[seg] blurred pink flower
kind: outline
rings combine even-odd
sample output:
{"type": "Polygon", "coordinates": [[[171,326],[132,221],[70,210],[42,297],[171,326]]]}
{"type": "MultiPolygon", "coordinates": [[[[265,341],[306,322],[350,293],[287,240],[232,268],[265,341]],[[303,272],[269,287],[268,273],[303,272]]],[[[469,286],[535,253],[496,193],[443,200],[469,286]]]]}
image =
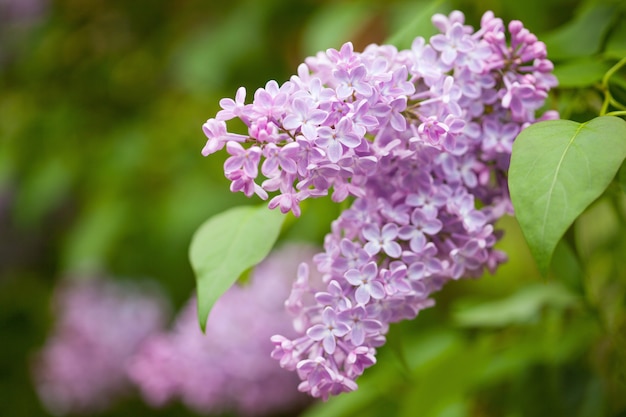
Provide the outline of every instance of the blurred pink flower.
{"type": "Polygon", "coordinates": [[[54,294],[53,303],[54,327],[44,347],[36,356],[33,371],[36,389],[45,407],[53,414],[85,413],[103,410],[131,386],[125,371],[126,361],[145,338],[165,325],[167,305],[161,294],[153,286],[142,286],[138,283],[109,281],[90,279],[65,281],[54,294]]]}
{"type": "Polygon", "coordinates": [[[289,411],[307,404],[308,398],[297,390],[298,378],[294,373],[283,369],[270,356],[272,349],[271,336],[277,333],[295,336],[290,317],[285,311],[284,301],[290,293],[292,282],[300,262],[312,260],[314,252],[312,248],[295,245],[274,252],[255,268],[247,284],[233,286],[216,302],[208,319],[206,334],[202,334],[198,323],[195,297],[191,299],[181,312],[170,332],[152,336],[143,344],[129,365],[129,375],[141,390],[146,401],[157,407],[177,398],[196,412],[207,413],[234,412],[240,415],[253,416],[289,411]]]}

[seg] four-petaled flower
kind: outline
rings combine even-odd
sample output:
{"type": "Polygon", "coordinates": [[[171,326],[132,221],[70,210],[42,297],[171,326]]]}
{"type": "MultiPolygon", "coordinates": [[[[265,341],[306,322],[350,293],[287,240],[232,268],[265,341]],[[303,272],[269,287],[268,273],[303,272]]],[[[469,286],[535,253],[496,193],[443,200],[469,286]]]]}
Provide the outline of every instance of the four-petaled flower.
{"type": "Polygon", "coordinates": [[[379,331],[382,327],[382,323],[379,321],[374,319],[368,318],[366,310],[363,306],[356,306],[356,307],[342,311],[339,315],[339,317],[342,322],[349,323],[350,331],[350,337],[354,346],[361,346],[364,342],[367,333],[371,333],[369,334],[379,331]]]}
{"type": "Polygon", "coordinates": [[[385,296],[385,291],[382,282],[377,279],[378,275],[378,268],[375,262],[371,262],[359,269],[352,269],[347,271],[344,276],[348,283],[356,287],[355,298],[359,304],[364,305],[370,301],[370,298],[381,299],[385,296]]]}
{"type": "Polygon", "coordinates": [[[327,126],[320,127],[318,130],[318,137],[315,142],[318,145],[326,149],[329,161],[335,163],[339,161],[343,155],[343,146],[354,149],[361,144],[362,139],[354,130],[354,125],[351,119],[347,117],[343,117],[337,124],[334,129],[327,126]]]}
{"type": "Polygon", "coordinates": [[[336,338],[345,336],[350,330],[350,329],[346,323],[339,321],[337,315],[332,307],[326,307],[322,314],[322,323],[313,326],[307,330],[307,334],[312,340],[321,341],[324,349],[328,354],[333,354],[336,348],[336,338]]]}
{"type": "Polygon", "coordinates": [[[399,227],[394,223],[387,223],[380,230],[375,224],[369,224],[364,227],[362,233],[367,242],[364,248],[370,255],[374,255],[378,253],[382,250],[388,255],[395,258],[400,257],[402,249],[396,239],[399,233],[399,227]]]}
{"type": "Polygon", "coordinates": [[[309,101],[299,98],[293,99],[293,113],[287,115],[283,121],[283,127],[288,130],[294,131],[298,128],[304,137],[310,140],[314,140],[317,136],[317,130],[319,125],[325,120],[329,113],[311,106],[309,101]]]}

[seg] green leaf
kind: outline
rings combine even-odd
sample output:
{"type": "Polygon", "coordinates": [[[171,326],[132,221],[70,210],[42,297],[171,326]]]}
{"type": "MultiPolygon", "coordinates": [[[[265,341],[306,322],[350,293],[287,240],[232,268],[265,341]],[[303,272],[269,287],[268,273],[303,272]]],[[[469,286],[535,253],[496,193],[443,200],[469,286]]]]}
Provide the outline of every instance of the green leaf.
{"type": "Polygon", "coordinates": [[[72,181],[72,174],[66,161],[61,158],[55,157],[48,160],[42,160],[27,176],[18,189],[16,205],[16,222],[21,226],[32,226],[36,224],[48,213],[60,204],[66,196],[72,181]]]}
{"type": "Polygon", "coordinates": [[[590,86],[600,82],[606,72],[610,69],[611,65],[604,61],[598,59],[588,58],[574,60],[557,66],[554,68],[554,74],[557,78],[559,82],[559,87],[566,88],[574,88],[590,86]]]}
{"type": "Polygon", "coordinates": [[[619,245],[619,241],[624,238],[620,226],[620,216],[610,198],[603,197],[592,204],[578,219],[573,230],[574,241],[576,245],[576,249],[584,263],[590,268],[594,265],[589,264],[592,257],[601,256],[611,252],[609,251],[619,245]]]}
{"type": "Polygon", "coordinates": [[[607,57],[613,58],[618,60],[625,56],[626,56],[626,25],[618,23],[614,25],[610,33],[605,45],[604,54],[607,57]]]}
{"type": "Polygon", "coordinates": [[[585,274],[581,261],[570,244],[567,239],[562,239],[556,247],[553,255],[553,259],[551,267],[552,272],[555,277],[572,291],[580,295],[584,294],[585,290],[584,286],[585,274]]]}
{"type": "Polygon", "coordinates": [[[556,120],[540,122],[530,126],[521,132],[514,143],[509,174],[509,188],[517,219],[542,274],[546,274],[555,247],[565,232],[574,221],[595,199],[601,195],[615,176],[618,169],[626,157],[626,122],[616,117],[602,116],[582,124],[567,120],[556,120]]]}
{"type": "Polygon", "coordinates": [[[189,252],[190,261],[196,277],[197,286],[198,318],[203,332],[211,309],[217,300],[244,272],[264,259],[270,251],[279,235],[285,216],[278,211],[270,210],[264,205],[234,207],[210,218],[197,230],[192,239],[189,252]]]}
{"type": "Polygon", "coordinates": [[[624,193],[626,193],[626,160],[622,165],[619,172],[618,177],[618,181],[621,188],[624,193]]]}
{"type": "Polygon", "coordinates": [[[572,306],[578,302],[577,298],[562,285],[553,283],[528,285],[505,299],[482,303],[471,306],[458,306],[453,315],[454,320],[459,326],[482,327],[504,327],[509,325],[529,323],[537,320],[544,306],[550,306],[558,308],[564,308],[572,306]]]}
{"type": "Polygon", "coordinates": [[[222,87],[226,82],[227,78],[238,60],[260,49],[262,26],[266,8],[263,3],[249,0],[244,2],[237,2],[238,6],[227,16],[214,24],[204,25],[199,29],[189,31],[190,35],[178,47],[172,60],[175,80],[183,87],[192,93],[202,95],[222,87]]]}
{"type": "Polygon", "coordinates": [[[93,199],[90,206],[85,208],[78,218],[74,227],[67,231],[65,243],[61,258],[63,269],[86,275],[99,271],[104,270],[111,251],[117,244],[130,218],[128,202],[117,195],[108,195],[102,194],[99,199],[93,199]]]}
{"type": "Polygon", "coordinates": [[[554,60],[567,59],[575,57],[584,57],[599,52],[604,35],[608,30],[615,15],[615,5],[598,4],[586,9],[573,20],[557,29],[553,32],[542,38],[547,47],[548,57],[554,60]]]}
{"type": "Polygon", "coordinates": [[[393,45],[400,49],[410,48],[414,39],[419,36],[426,39],[438,32],[431,21],[433,15],[437,13],[447,13],[450,9],[447,0],[433,0],[424,5],[420,3],[420,12],[415,15],[409,23],[403,26],[400,30],[393,34],[385,43],[393,45]]]}
{"type": "Polygon", "coordinates": [[[354,2],[345,2],[329,3],[324,7],[320,8],[316,13],[312,15],[302,33],[302,42],[304,46],[304,52],[309,55],[313,55],[319,51],[324,51],[329,48],[340,48],[343,43],[353,39],[359,32],[366,28],[366,24],[373,18],[375,18],[377,10],[369,2],[358,1],[354,2]]]}

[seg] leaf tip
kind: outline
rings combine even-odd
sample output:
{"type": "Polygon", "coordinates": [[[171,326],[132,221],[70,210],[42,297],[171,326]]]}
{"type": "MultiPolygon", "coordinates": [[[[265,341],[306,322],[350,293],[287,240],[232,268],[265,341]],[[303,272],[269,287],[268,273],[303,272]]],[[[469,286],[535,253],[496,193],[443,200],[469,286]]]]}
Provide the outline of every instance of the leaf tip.
{"type": "Polygon", "coordinates": [[[206,327],[210,310],[205,312],[203,307],[204,307],[200,301],[200,299],[198,296],[196,303],[197,301],[197,316],[199,325],[202,332],[204,335],[206,332],[206,327]]]}
{"type": "Polygon", "coordinates": [[[543,247],[536,247],[531,246],[531,252],[536,264],[538,270],[543,279],[547,279],[549,271],[554,250],[554,248],[550,249],[543,247]]]}

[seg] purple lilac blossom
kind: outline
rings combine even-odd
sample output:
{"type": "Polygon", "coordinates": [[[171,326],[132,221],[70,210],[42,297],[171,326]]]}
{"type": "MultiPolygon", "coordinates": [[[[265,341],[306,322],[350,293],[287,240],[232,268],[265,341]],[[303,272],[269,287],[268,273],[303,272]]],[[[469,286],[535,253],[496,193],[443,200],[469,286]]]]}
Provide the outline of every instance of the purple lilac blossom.
{"type": "MultiPolygon", "coordinates": [[[[431,21],[441,32],[430,39],[416,38],[410,50],[398,50],[392,45],[370,45],[360,54],[348,43],[306,59],[292,78],[280,86],[274,80],[255,93],[253,102],[245,105],[242,90],[237,91],[239,117],[249,128],[249,136],[240,143],[255,155],[254,166],[237,165],[236,175],[226,168],[226,175],[238,184],[230,188],[267,198],[277,190],[268,207],[300,215],[299,201],[331,193],[337,203],[350,197],[352,204],[333,223],[324,243],[325,252],[315,256],[314,263],[324,282],[310,283],[306,275],[315,268],[301,267],[287,305],[300,336],[274,335],[272,356],[285,368],[297,372],[301,381],[299,389],[321,399],[356,388],[356,378],[375,361],[376,348],[384,344],[390,323],[413,318],[423,309],[435,304],[430,296],[450,280],[481,276],[486,268],[493,272],[506,256],[493,247],[500,236],[493,226],[501,216],[512,213],[506,180],[513,140],[522,129],[537,121],[559,117],[553,110],[537,116],[550,89],[557,85],[544,45],[517,20],[506,25],[490,11],[483,15],[478,31],[464,24],[464,15],[457,11],[447,16],[436,14],[431,21]],[[278,155],[282,160],[258,175],[258,165],[278,155]],[[262,138],[253,127],[261,119],[264,126],[262,138]]],[[[217,117],[223,121],[236,116],[229,101],[217,117]]],[[[224,132],[218,137],[208,135],[208,141],[226,141],[224,132]]],[[[232,155],[239,158],[242,149],[233,147],[232,155]]],[[[204,126],[217,122],[210,118],[204,126]]]]}
{"type": "Polygon", "coordinates": [[[0,15],[2,18],[2,25],[27,26],[33,23],[43,15],[48,6],[48,0],[0,0],[0,15]]]}
{"type": "Polygon", "coordinates": [[[293,245],[274,252],[253,270],[248,284],[232,286],[215,304],[207,321],[206,334],[202,333],[198,324],[195,297],[191,299],[178,316],[171,331],[153,335],[144,343],[129,363],[128,372],[148,403],[157,408],[177,398],[191,409],[203,414],[216,414],[230,411],[243,416],[259,416],[292,411],[307,404],[309,399],[296,389],[298,379],[296,375],[283,369],[270,356],[272,349],[271,336],[277,332],[293,337],[296,333],[291,326],[291,319],[284,309],[284,301],[289,294],[291,283],[300,262],[311,260],[315,250],[309,246],[293,245]]]}
{"type": "Polygon", "coordinates": [[[164,326],[169,308],[162,295],[151,286],[144,286],[137,283],[88,279],[65,282],[54,294],[54,311],[55,323],[53,331],[42,350],[36,356],[33,372],[36,388],[43,405],[54,415],[85,414],[104,410],[115,400],[131,388],[130,380],[126,376],[125,363],[144,339],[164,326]]]}

